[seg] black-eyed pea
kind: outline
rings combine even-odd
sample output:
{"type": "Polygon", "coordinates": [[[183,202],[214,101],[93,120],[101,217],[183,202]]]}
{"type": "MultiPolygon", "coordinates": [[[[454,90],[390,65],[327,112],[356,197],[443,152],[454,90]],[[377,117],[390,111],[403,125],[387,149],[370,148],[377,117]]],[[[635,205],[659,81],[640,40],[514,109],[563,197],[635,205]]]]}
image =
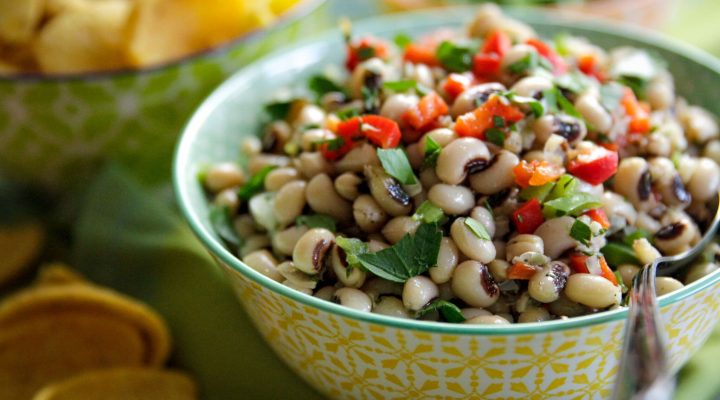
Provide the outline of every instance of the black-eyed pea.
{"type": "Polygon", "coordinates": [[[551,315],[545,308],[539,307],[532,307],[527,309],[518,316],[518,323],[527,323],[547,321],[552,319],[551,315]]]}
{"type": "Polygon", "coordinates": [[[406,234],[414,234],[422,222],[407,216],[402,216],[400,217],[396,217],[387,222],[387,223],[382,229],[382,234],[390,243],[394,244],[400,241],[406,234]]]}
{"type": "Polygon", "coordinates": [[[696,236],[697,229],[692,220],[684,218],[682,218],[677,221],[664,226],[654,234],[654,242],[656,247],[665,254],[672,255],[681,253],[689,247],[696,236]]]}
{"type": "Polygon", "coordinates": [[[216,194],[213,200],[213,204],[223,207],[227,207],[231,214],[235,214],[240,206],[240,199],[237,192],[236,188],[229,188],[223,190],[216,194]]]}
{"type": "MultiPolygon", "coordinates": [[[[494,219],[495,229],[495,233],[494,237],[501,238],[505,237],[510,231],[510,219],[508,215],[496,215],[494,219]]],[[[505,250],[505,245],[504,241],[502,251],[503,257],[498,256],[498,258],[504,258],[505,250]]],[[[499,250],[497,254],[500,254],[499,250]]]]}
{"type": "Polygon", "coordinates": [[[428,201],[428,196],[427,191],[423,190],[422,190],[413,196],[412,195],[412,200],[414,209],[418,209],[427,199],[428,201]]]}
{"type": "Polygon", "coordinates": [[[520,43],[515,45],[508,50],[502,59],[501,64],[501,68],[503,71],[507,70],[509,66],[530,56],[535,53],[537,57],[537,50],[533,47],[529,45],[524,43],[520,43]]]}
{"type": "Polygon", "coordinates": [[[206,173],[204,183],[208,190],[213,193],[217,193],[223,190],[241,185],[247,180],[244,173],[240,166],[231,162],[224,162],[211,167],[206,173]]]}
{"type": "Polygon", "coordinates": [[[360,194],[358,186],[362,183],[362,178],[353,173],[347,172],[340,175],[335,179],[334,184],[335,189],[339,195],[346,199],[346,200],[353,201],[358,198],[360,194]]]}
{"type": "Polygon", "coordinates": [[[495,194],[511,187],[514,183],[514,176],[513,169],[519,162],[519,158],[514,154],[506,150],[502,150],[492,158],[486,168],[478,172],[471,174],[469,179],[472,189],[479,193],[489,195],[495,194]]]}
{"type": "Polygon", "coordinates": [[[300,174],[296,168],[292,167],[282,167],[274,169],[267,174],[265,178],[264,184],[266,191],[277,191],[281,188],[287,183],[292,181],[301,179],[300,174]]]}
{"type": "Polygon", "coordinates": [[[271,246],[271,240],[267,235],[263,234],[255,234],[245,238],[242,245],[239,250],[240,257],[244,257],[253,252],[258,250],[265,249],[271,246]]]}
{"type": "Polygon", "coordinates": [[[490,272],[496,282],[503,282],[507,280],[507,271],[510,266],[508,262],[502,259],[495,259],[488,263],[487,265],[490,272]]]}
{"type": "Polygon", "coordinates": [[[375,166],[367,166],[365,169],[365,175],[368,182],[371,195],[382,208],[391,216],[401,216],[409,214],[412,210],[412,199],[399,182],[385,172],[382,168],[375,166]]]}
{"type": "Polygon", "coordinates": [[[277,270],[278,261],[275,258],[268,250],[258,250],[250,253],[243,257],[242,261],[251,268],[269,278],[279,282],[283,280],[283,278],[277,270]]]}
{"type": "Polygon", "coordinates": [[[678,108],[677,113],[685,131],[685,135],[690,141],[698,143],[703,143],[709,140],[717,138],[720,131],[714,116],[706,110],[697,106],[686,106],[678,108]]]}
{"type": "Polygon", "coordinates": [[[528,293],[531,298],[542,303],[551,303],[559,299],[561,291],[565,288],[570,272],[569,267],[563,263],[558,261],[554,261],[546,265],[531,278],[528,283],[528,293]]]}
{"type": "Polygon", "coordinates": [[[372,277],[367,279],[361,290],[369,296],[373,301],[377,301],[382,296],[394,296],[398,297],[402,296],[403,288],[404,288],[403,284],[386,280],[378,277],[372,277]]]}
{"type": "Polygon", "coordinates": [[[574,105],[577,110],[589,124],[599,132],[604,133],[608,132],[612,126],[613,121],[612,117],[602,105],[597,97],[592,93],[586,93],[579,96],[575,102],[574,105]]]}
{"type": "Polygon", "coordinates": [[[486,83],[483,84],[472,86],[461,93],[454,101],[450,109],[450,113],[454,119],[477,108],[478,103],[484,103],[492,94],[504,92],[506,91],[506,87],[499,83],[486,83]]]}
{"type": "Polygon", "coordinates": [[[370,239],[368,243],[368,248],[370,252],[374,253],[385,249],[391,246],[383,240],[370,239]]]}
{"type": "Polygon", "coordinates": [[[459,264],[454,271],[451,283],[453,290],[457,297],[469,305],[474,307],[483,308],[490,306],[499,299],[500,291],[492,276],[485,265],[474,260],[470,260],[459,264]]]}
{"type": "Polygon", "coordinates": [[[291,261],[287,261],[280,263],[277,267],[277,271],[284,277],[283,284],[287,286],[307,294],[312,295],[312,291],[317,287],[317,281],[314,276],[305,273],[297,268],[297,266],[291,261]]]}
{"type": "Polygon", "coordinates": [[[638,210],[642,211],[648,209],[648,204],[650,201],[652,191],[651,182],[651,177],[647,161],[639,157],[629,157],[623,159],[619,164],[617,172],[615,176],[613,190],[628,199],[638,210]]]}
{"type": "Polygon", "coordinates": [[[451,185],[440,183],[430,188],[428,195],[428,199],[443,210],[445,214],[452,215],[466,215],[473,208],[475,201],[474,196],[471,190],[465,186],[459,185],[451,185]]]}
{"type": "Polygon", "coordinates": [[[488,233],[491,237],[495,237],[495,222],[493,214],[487,207],[481,206],[475,206],[470,212],[470,217],[481,223],[485,228],[488,233]]]}
{"type": "Polygon", "coordinates": [[[418,96],[411,94],[394,94],[388,97],[384,102],[380,110],[380,115],[393,120],[398,123],[403,123],[402,117],[405,112],[418,104],[419,100],[418,96]]]}
{"type": "Polygon", "coordinates": [[[434,168],[425,168],[420,172],[419,177],[421,183],[424,188],[429,188],[441,182],[437,176],[434,168]]]}
{"type": "Polygon", "coordinates": [[[362,194],[353,202],[353,214],[355,221],[362,231],[370,233],[379,231],[386,223],[388,218],[388,215],[372,196],[366,194],[362,194]]]}
{"type": "Polygon", "coordinates": [[[616,193],[609,191],[605,191],[600,198],[602,203],[603,209],[610,218],[614,218],[614,216],[621,217],[625,222],[625,226],[634,226],[637,220],[637,212],[634,207],[621,196],[616,193]]]}
{"type": "Polygon", "coordinates": [[[335,163],[336,170],[341,173],[348,172],[362,173],[367,165],[380,166],[381,164],[377,156],[375,148],[366,142],[355,147],[351,150],[342,158],[335,163]]]}
{"type": "Polygon", "coordinates": [[[544,254],[553,259],[558,258],[561,254],[570,249],[576,247],[577,243],[570,235],[571,228],[575,221],[574,217],[566,216],[549,219],[542,224],[535,230],[534,234],[542,239],[544,246],[544,254]]]}
{"type": "Polygon", "coordinates": [[[412,311],[417,311],[421,309],[431,301],[435,299],[439,296],[439,290],[436,284],[432,280],[425,276],[420,275],[411,278],[406,281],[403,287],[403,295],[402,293],[403,304],[406,308],[412,311]]]}
{"type": "Polygon", "coordinates": [[[435,172],[439,179],[445,183],[453,185],[459,184],[466,178],[467,174],[486,166],[490,158],[490,154],[486,145],[479,139],[468,137],[464,137],[452,141],[445,147],[438,157],[435,172]]]}
{"type": "Polygon", "coordinates": [[[420,168],[423,164],[425,148],[420,146],[419,142],[410,144],[406,148],[406,152],[408,160],[412,168],[416,170],[420,168]]]}
{"type": "Polygon", "coordinates": [[[308,182],[305,192],[307,203],[316,213],[328,215],[343,223],[348,223],[352,221],[353,215],[352,204],[337,194],[331,179],[327,174],[322,173],[315,176],[308,182]]]}
{"type": "Polygon", "coordinates": [[[253,176],[260,172],[264,168],[269,166],[282,167],[287,167],[290,163],[290,159],[286,156],[274,154],[263,153],[259,153],[251,157],[248,162],[248,171],[252,177],[253,176]]]}
{"type": "Polygon", "coordinates": [[[318,274],[322,269],[325,259],[334,243],[335,235],[327,229],[321,228],[313,228],[301,236],[295,246],[293,253],[293,261],[297,269],[307,274],[318,274]]]}
{"type": "Polygon", "coordinates": [[[459,258],[459,251],[451,238],[443,237],[441,242],[436,265],[430,268],[428,272],[432,280],[437,284],[442,284],[450,281],[455,268],[458,264],[459,258]]]}
{"type": "Polygon", "coordinates": [[[372,300],[367,294],[360,290],[353,288],[344,287],[335,291],[334,297],[338,303],[346,307],[364,312],[371,312],[372,308],[372,300]]]}
{"type": "Polygon", "coordinates": [[[655,284],[656,288],[656,295],[660,296],[671,293],[684,287],[683,283],[676,279],[671,277],[661,276],[656,278],[655,284]]]}
{"type": "Polygon", "coordinates": [[[344,286],[358,288],[362,286],[365,282],[367,273],[362,268],[350,268],[347,263],[345,253],[339,246],[334,245],[331,251],[330,262],[332,268],[337,278],[344,286]]]}
{"type": "Polygon", "coordinates": [[[506,252],[505,259],[510,262],[512,262],[514,258],[528,252],[533,252],[541,254],[544,254],[545,248],[543,238],[537,235],[529,234],[520,234],[510,239],[507,243],[505,251],[506,252]]]}
{"type": "Polygon", "coordinates": [[[425,133],[419,141],[420,148],[424,151],[427,147],[428,138],[432,138],[433,141],[443,148],[453,141],[459,137],[456,132],[451,129],[447,128],[438,128],[425,133]]]}
{"type": "MultiPolygon", "coordinates": [[[[503,260],[505,259],[506,255],[506,242],[502,240],[494,240],[493,243],[495,247],[496,251],[496,259],[503,260]]],[[[497,236],[501,237],[504,235],[499,235],[497,236]]]]}
{"type": "Polygon", "coordinates": [[[644,238],[634,240],[632,247],[634,251],[636,256],[642,265],[651,264],[653,261],[661,256],[660,252],[645,238],[644,238]]]}
{"type": "Polygon", "coordinates": [[[514,84],[511,88],[512,91],[519,96],[528,97],[534,97],[538,94],[546,90],[554,88],[553,82],[545,76],[529,76],[521,79],[514,84]]]}
{"type": "Polygon", "coordinates": [[[512,323],[505,318],[499,315],[481,315],[464,321],[465,324],[473,324],[494,325],[504,325],[512,323]]]}
{"type": "Polygon", "coordinates": [[[522,160],[526,161],[527,162],[537,161],[539,162],[544,161],[548,161],[548,158],[543,150],[530,150],[522,155],[522,160]]]}
{"type": "Polygon", "coordinates": [[[664,110],[670,108],[675,102],[675,93],[673,80],[671,75],[667,72],[663,71],[655,76],[648,84],[646,94],[649,102],[653,109],[658,110],[664,110]]]}
{"type": "Polygon", "coordinates": [[[309,229],[306,225],[295,225],[274,233],[272,236],[272,247],[275,252],[281,255],[287,256],[291,256],[296,245],[299,240],[309,229]]]}
{"type": "Polygon", "coordinates": [[[332,175],[334,172],[334,166],[319,152],[303,152],[298,156],[297,160],[299,164],[298,168],[302,175],[309,179],[321,174],[332,175]]]}
{"type": "Polygon", "coordinates": [[[240,237],[248,237],[256,232],[255,223],[254,219],[248,214],[243,214],[238,216],[233,219],[233,227],[236,233],[240,237]]]}
{"type": "Polygon", "coordinates": [[[439,299],[450,301],[456,298],[456,297],[452,290],[452,286],[450,282],[445,282],[447,283],[440,284],[438,285],[439,291],[439,299]]]}
{"type": "MultiPolygon", "coordinates": [[[[272,152],[273,151],[281,151],[285,145],[290,139],[293,133],[292,127],[284,120],[276,120],[271,122],[265,127],[261,141],[263,150],[272,152]]],[[[254,173],[251,168],[251,173],[254,173]]]]}
{"type": "Polygon", "coordinates": [[[301,215],[306,203],[306,192],[307,183],[301,180],[297,180],[286,183],[277,193],[273,206],[276,219],[283,227],[295,221],[297,217],[301,215]]]}
{"type": "Polygon", "coordinates": [[[371,312],[375,313],[394,317],[407,319],[410,318],[410,314],[404,306],[402,301],[396,297],[392,296],[382,296],[377,300],[371,312]]]}
{"type": "Polygon", "coordinates": [[[469,258],[483,263],[487,263],[495,259],[496,253],[493,242],[477,236],[465,223],[465,218],[457,218],[452,224],[450,229],[451,237],[460,251],[469,258]]]}
{"type": "Polygon", "coordinates": [[[314,294],[315,297],[322,299],[326,301],[333,301],[336,288],[333,286],[324,286],[316,291],[314,294]]]}
{"type": "Polygon", "coordinates": [[[615,285],[607,279],[597,275],[582,273],[577,273],[569,276],[564,292],[569,299],[573,301],[593,308],[602,309],[620,303],[621,297],[620,287],[615,285]]]}
{"type": "Polygon", "coordinates": [[[697,165],[695,171],[689,181],[687,187],[695,202],[696,201],[703,202],[708,201],[717,196],[718,188],[720,185],[720,167],[716,162],[708,158],[702,157],[697,160],[697,165]]]}
{"type": "Polygon", "coordinates": [[[416,64],[410,63],[405,63],[403,67],[404,67],[404,72],[403,76],[407,78],[415,81],[419,84],[429,88],[435,87],[435,80],[431,69],[428,65],[420,63],[416,64]]]}
{"type": "Polygon", "coordinates": [[[253,136],[248,136],[241,141],[240,149],[243,154],[247,156],[252,156],[258,154],[262,151],[262,143],[259,137],[253,136]]]}
{"type": "Polygon", "coordinates": [[[618,266],[617,270],[619,273],[623,283],[626,287],[631,288],[633,285],[633,281],[635,277],[640,270],[640,267],[632,264],[622,264],[618,266]]]}
{"type": "Polygon", "coordinates": [[[321,125],[324,121],[326,115],[324,110],[320,107],[314,104],[305,104],[299,111],[295,116],[292,122],[293,127],[297,129],[309,126],[321,125]]]}
{"type": "Polygon", "coordinates": [[[300,142],[302,150],[307,152],[316,151],[318,148],[319,144],[325,141],[330,140],[335,138],[335,136],[330,130],[321,128],[317,128],[305,130],[301,135],[300,142]]]}
{"type": "Polygon", "coordinates": [[[494,315],[490,312],[482,308],[476,308],[472,307],[474,308],[465,308],[461,309],[461,312],[463,316],[466,320],[472,319],[476,317],[483,316],[490,316],[494,315]]]}
{"type": "Polygon", "coordinates": [[[702,156],[710,159],[716,162],[716,163],[720,163],[720,140],[712,140],[706,144],[702,152],[702,156]]]}
{"type": "Polygon", "coordinates": [[[696,281],[718,270],[719,269],[717,264],[713,262],[700,262],[691,266],[685,278],[685,283],[686,285],[696,281]]]}
{"type": "Polygon", "coordinates": [[[662,226],[659,221],[651,216],[646,212],[638,212],[636,220],[634,224],[636,228],[645,230],[651,233],[657,232],[662,226]]]}

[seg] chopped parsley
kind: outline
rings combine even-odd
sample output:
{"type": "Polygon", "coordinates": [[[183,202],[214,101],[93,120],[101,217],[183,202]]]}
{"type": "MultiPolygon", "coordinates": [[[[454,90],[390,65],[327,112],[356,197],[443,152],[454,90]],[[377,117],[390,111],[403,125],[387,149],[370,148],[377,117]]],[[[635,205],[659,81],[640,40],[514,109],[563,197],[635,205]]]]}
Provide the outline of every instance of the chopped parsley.
{"type": "Polygon", "coordinates": [[[412,38],[408,35],[404,33],[398,33],[394,38],[394,42],[399,48],[404,49],[410,44],[412,43],[412,38]]]}
{"type": "Polygon", "coordinates": [[[290,112],[292,105],[295,100],[289,100],[291,101],[286,101],[272,102],[265,105],[264,111],[268,116],[271,120],[282,120],[286,119],[290,112]]]}
{"type": "Polygon", "coordinates": [[[445,215],[442,209],[434,204],[430,201],[426,200],[418,207],[412,218],[417,221],[420,221],[424,223],[438,223],[444,219],[445,215]]]}
{"type": "Polygon", "coordinates": [[[424,153],[424,165],[427,167],[434,167],[441,152],[442,148],[429,134],[426,138],[424,153]]]}
{"type": "Polygon", "coordinates": [[[472,62],[476,49],[468,45],[465,45],[448,41],[443,41],[438,47],[436,51],[436,56],[444,68],[452,72],[462,72],[470,70],[472,67],[472,62]]]}
{"type": "Polygon", "coordinates": [[[600,207],[602,204],[597,197],[583,192],[579,192],[570,195],[561,197],[545,202],[543,208],[543,213],[547,219],[565,215],[578,216],[588,209],[600,207]]]}
{"type": "Polygon", "coordinates": [[[485,140],[494,144],[500,147],[504,146],[506,136],[502,129],[495,128],[489,128],[485,133],[485,140]]]}
{"type": "Polygon", "coordinates": [[[433,311],[438,311],[447,322],[454,323],[461,323],[466,320],[461,311],[459,307],[452,303],[441,299],[436,299],[417,312],[419,317],[433,311]]]}
{"type": "Polygon", "coordinates": [[[244,185],[238,190],[238,195],[240,199],[244,200],[248,200],[256,194],[262,192],[264,188],[264,182],[265,178],[269,172],[270,172],[277,167],[273,165],[269,165],[264,167],[256,174],[244,185]]]}
{"type": "Polygon", "coordinates": [[[315,94],[318,99],[328,93],[335,92],[345,93],[345,89],[340,85],[327,77],[323,75],[314,75],[309,79],[308,84],[308,88],[315,94]]]}
{"type": "Polygon", "coordinates": [[[346,261],[350,267],[359,267],[361,264],[359,257],[364,254],[369,253],[368,244],[358,239],[354,238],[348,238],[340,236],[335,238],[335,243],[342,249],[343,249],[346,255],[346,261]]]}
{"type": "Polygon", "coordinates": [[[383,149],[377,148],[377,155],[380,160],[383,167],[388,174],[396,179],[403,185],[412,185],[417,183],[417,179],[404,151],[400,148],[388,149],[383,149]]]}
{"type": "Polygon", "coordinates": [[[575,221],[571,227],[570,236],[577,241],[586,246],[589,246],[592,235],[592,231],[589,225],[579,220],[575,220],[575,221]]]}

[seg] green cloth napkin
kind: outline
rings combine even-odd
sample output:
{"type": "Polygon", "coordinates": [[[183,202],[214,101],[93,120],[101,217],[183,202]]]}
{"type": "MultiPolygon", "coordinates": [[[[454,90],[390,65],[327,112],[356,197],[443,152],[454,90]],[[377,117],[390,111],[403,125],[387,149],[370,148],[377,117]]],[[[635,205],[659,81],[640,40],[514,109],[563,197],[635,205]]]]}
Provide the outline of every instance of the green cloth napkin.
{"type": "Polygon", "coordinates": [[[73,265],[93,281],[116,289],[146,302],[155,308],[167,319],[175,339],[172,365],[190,371],[199,381],[204,399],[322,399],[319,395],[292,373],[263,342],[237,301],[220,268],[216,266],[181,218],[168,204],[163,195],[146,190],[117,167],[108,167],[91,186],[74,233],[75,246],[73,265]]]}

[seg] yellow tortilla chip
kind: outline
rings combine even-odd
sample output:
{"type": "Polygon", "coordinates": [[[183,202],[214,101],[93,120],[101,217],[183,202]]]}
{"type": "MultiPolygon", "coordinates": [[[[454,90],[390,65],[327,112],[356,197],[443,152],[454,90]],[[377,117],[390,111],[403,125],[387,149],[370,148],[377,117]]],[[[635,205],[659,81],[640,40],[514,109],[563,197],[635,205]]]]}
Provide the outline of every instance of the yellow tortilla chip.
{"type": "Polygon", "coordinates": [[[30,267],[32,262],[38,257],[42,249],[45,236],[45,232],[43,228],[39,223],[33,222],[29,222],[20,225],[0,227],[0,286],[10,281],[19,275],[25,270],[30,267]]]}
{"type": "Polygon", "coordinates": [[[0,3],[0,41],[13,44],[22,44],[30,41],[42,16],[43,11],[42,0],[2,0],[0,3]]]}
{"type": "Polygon", "coordinates": [[[197,387],[191,378],[179,372],[148,369],[117,368],[119,369],[102,370],[85,373],[47,387],[38,393],[32,400],[193,400],[197,399],[197,387]]]}
{"type": "Polygon", "coordinates": [[[166,324],[158,314],[144,304],[108,289],[87,285],[69,285],[40,286],[22,291],[8,298],[0,304],[0,331],[29,319],[46,317],[58,313],[72,313],[80,315],[94,315],[107,317],[130,326],[138,332],[143,339],[145,347],[144,365],[155,366],[163,365],[167,359],[171,346],[171,338],[166,324]]]}
{"type": "Polygon", "coordinates": [[[57,313],[27,318],[10,326],[3,326],[0,330],[0,397],[4,400],[28,400],[39,390],[50,383],[70,377],[82,372],[103,368],[126,366],[142,366],[146,359],[144,339],[136,329],[123,321],[113,317],[96,314],[77,314],[70,312],[57,312],[57,313]]]}
{"type": "Polygon", "coordinates": [[[127,65],[124,51],[126,23],[133,5],[125,0],[105,0],[103,1],[87,2],[86,6],[78,8],[69,8],[50,20],[42,29],[33,43],[33,53],[42,71],[48,73],[76,73],[111,70],[121,68],[127,65]]]}

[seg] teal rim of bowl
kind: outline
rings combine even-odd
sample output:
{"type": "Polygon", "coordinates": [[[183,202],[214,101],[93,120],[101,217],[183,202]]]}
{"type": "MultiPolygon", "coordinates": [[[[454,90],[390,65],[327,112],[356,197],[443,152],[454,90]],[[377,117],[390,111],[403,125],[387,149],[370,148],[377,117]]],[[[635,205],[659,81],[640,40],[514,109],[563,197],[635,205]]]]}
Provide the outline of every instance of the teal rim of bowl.
{"type": "MultiPolygon", "coordinates": [[[[233,254],[199,222],[205,218],[189,207],[189,194],[185,184],[185,173],[191,165],[189,160],[191,136],[195,136],[206,119],[216,107],[224,101],[226,96],[233,91],[233,82],[249,71],[258,69],[292,51],[296,51],[333,37],[334,33],[330,32],[313,39],[276,51],[250,64],[225,82],[206,99],[187,124],[177,145],[173,169],[173,182],[179,207],[195,234],[212,254],[224,263],[251,280],[279,294],[308,306],[343,317],[389,327],[429,333],[469,335],[517,335],[559,331],[590,326],[625,319],[628,312],[625,308],[565,319],[530,323],[515,323],[507,325],[470,325],[396,318],[378,314],[362,312],[299,292],[267,277],[249,267],[233,254]]],[[[656,33],[622,24],[613,24],[596,21],[582,21],[560,18],[545,11],[522,9],[522,20],[539,25],[549,25],[546,21],[557,20],[562,27],[618,33],[679,54],[720,74],[720,61],[702,51],[656,33]]],[[[425,10],[370,18],[353,24],[364,32],[372,32],[374,28],[398,25],[398,21],[416,21],[432,19],[439,10],[425,10]]],[[[716,284],[720,279],[720,271],[716,271],[674,292],[658,298],[661,307],[680,301],[716,284]]],[[[449,7],[447,12],[474,12],[475,7],[449,7]]]]}
{"type": "Polygon", "coordinates": [[[0,75],[0,82],[26,83],[45,82],[89,81],[133,75],[143,75],[155,73],[173,67],[190,63],[197,60],[225,54],[243,43],[262,36],[274,29],[282,29],[292,22],[310,15],[329,0],[300,0],[298,3],[285,12],[281,14],[269,25],[258,27],[237,37],[210,48],[194,52],[177,59],[145,67],[134,68],[128,67],[112,70],[81,73],[51,74],[45,74],[38,72],[22,72],[10,75],[0,75]]]}

